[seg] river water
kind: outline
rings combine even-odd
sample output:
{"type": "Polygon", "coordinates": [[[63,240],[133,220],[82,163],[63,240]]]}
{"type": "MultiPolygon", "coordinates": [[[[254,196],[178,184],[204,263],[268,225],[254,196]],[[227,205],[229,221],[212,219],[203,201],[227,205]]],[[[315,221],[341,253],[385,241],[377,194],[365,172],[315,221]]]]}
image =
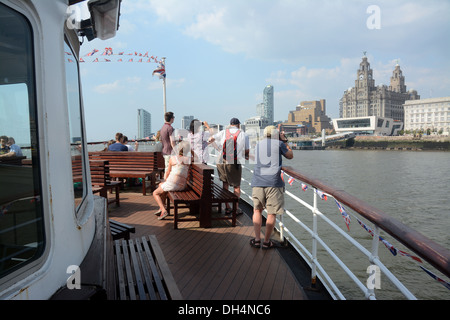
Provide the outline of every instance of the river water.
{"type": "MultiPolygon", "coordinates": [[[[303,173],[343,190],[377,208],[443,246],[450,249],[450,198],[448,194],[450,183],[450,152],[423,152],[405,151],[337,150],[305,151],[296,150],[292,160],[283,159],[283,165],[288,165],[303,173]]],[[[421,265],[448,281],[449,279],[425,263],[421,264],[404,256],[393,256],[387,248],[380,243],[379,254],[381,260],[391,271],[418,299],[450,299],[450,291],[427,274],[419,267],[421,265]]],[[[367,258],[354,249],[348,241],[338,235],[319,218],[319,234],[327,243],[360,279],[365,285],[368,277],[367,269],[370,264],[367,258]]],[[[333,279],[337,279],[338,287],[343,287],[343,294],[350,299],[363,299],[360,289],[354,288],[353,282],[321,250],[319,254],[319,261],[329,267],[333,279]]],[[[347,232],[347,228],[334,200],[330,198],[326,201],[318,200],[319,210],[347,232]]],[[[286,209],[311,228],[312,224],[312,213],[286,195],[286,209]]],[[[403,295],[397,293],[388,279],[382,275],[380,281],[380,289],[375,291],[378,299],[403,299],[403,295]]],[[[370,250],[372,238],[352,217],[349,234],[370,250]]],[[[301,182],[295,181],[292,186],[286,183],[286,189],[312,205],[313,201],[313,192],[311,188],[306,191],[301,191],[301,182]]],[[[311,237],[302,229],[291,224],[288,219],[284,219],[289,229],[300,239],[305,242],[305,247],[311,251],[311,237]]],[[[383,231],[381,235],[398,249],[414,254],[411,250],[405,247],[383,231]]],[[[356,213],[346,208],[349,213],[362,220],[356,213]]],[[[244,171],[244,176],[250,178],[252,173],[244,171]]],[[[249,186],[242,187],[250,192],[249,186]]],[[[367,225],[373,229],[369,221],[367,225]]]]}

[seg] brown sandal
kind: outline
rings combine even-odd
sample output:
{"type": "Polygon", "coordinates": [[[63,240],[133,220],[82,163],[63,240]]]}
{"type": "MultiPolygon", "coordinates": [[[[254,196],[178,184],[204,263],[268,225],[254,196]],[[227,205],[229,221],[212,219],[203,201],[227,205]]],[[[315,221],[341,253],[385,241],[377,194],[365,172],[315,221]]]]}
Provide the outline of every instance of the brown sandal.
{"type": "Polygon", "coordinates": [[[250,245],[255,248],[260,248],[261,246],[261,240],[251,239],[250,241],[250,245]]]}
{"type": "Polygon", "coordinates": [[[263,244],[262,249],[265,250],[271,249],[276,247],[276,244],[270,240],[268,241],[270,242],[263,242],[263,244]]]}

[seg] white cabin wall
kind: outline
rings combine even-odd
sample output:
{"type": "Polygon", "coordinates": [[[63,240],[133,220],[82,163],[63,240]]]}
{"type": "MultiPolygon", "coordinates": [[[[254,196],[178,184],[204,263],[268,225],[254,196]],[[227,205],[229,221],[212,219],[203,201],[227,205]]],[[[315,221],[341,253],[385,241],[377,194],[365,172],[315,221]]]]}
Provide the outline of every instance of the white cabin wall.
{"type": "MultiPolygon", "coordinates": [[[[72,170],[70,151],[70,140],[65,79],[64,32],[67,4],[66,0],[55,0],[49,1],[33,0],[26,2],[25,10],[34,30],[35,37],[36,69],[38,102],[39,136],[43,189],[42,194],[46,223],[47,243],[46,260],[37,272],[10,286],[6,292],[0,293],[0,297],[8,299],[48,299],[61,287],[65,285],[66,281],[69,276],[66,272],[69,265],[80,265],[90,246],[95,232],[95,222],[93,218],[94,207],[92,193],[88,197],[89,203],[82,214],[77,217],[75,213],[73,193],[72,170]],[[37,12],[37,16],[31,12],[37,12]]],[[[24,8],[24,2],[11,1],[24,8]]]]}

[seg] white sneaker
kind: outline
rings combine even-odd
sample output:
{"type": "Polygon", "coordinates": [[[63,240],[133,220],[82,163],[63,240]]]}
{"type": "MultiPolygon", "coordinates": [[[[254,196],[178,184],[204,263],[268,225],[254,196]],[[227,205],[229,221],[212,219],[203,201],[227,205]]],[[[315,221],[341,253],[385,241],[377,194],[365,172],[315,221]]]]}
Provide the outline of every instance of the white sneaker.
{"type": "Polygon", "coordinates": [[[161,217],[158,217],[158,220],[162,220],[169,215],[167,211],[166,211],[159,216],[161,217]]]}

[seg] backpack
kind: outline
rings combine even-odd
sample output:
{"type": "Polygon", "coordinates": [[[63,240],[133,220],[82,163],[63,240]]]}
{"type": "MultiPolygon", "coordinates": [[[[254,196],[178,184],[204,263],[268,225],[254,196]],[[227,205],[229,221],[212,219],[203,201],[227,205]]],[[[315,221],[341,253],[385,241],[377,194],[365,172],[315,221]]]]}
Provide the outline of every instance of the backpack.
{"type": "Polygon", "coordinates": [[[229,164],[233,158],[234,159],[233,163],[236,164],[238,163],[237,158],[237,138],[240,133],[240,130],[236,130],[238,131],[232,135],[228,128],[226,131],[226,135],[222,150],[223,156],[223,160],[228,160],[229,164]]]}

